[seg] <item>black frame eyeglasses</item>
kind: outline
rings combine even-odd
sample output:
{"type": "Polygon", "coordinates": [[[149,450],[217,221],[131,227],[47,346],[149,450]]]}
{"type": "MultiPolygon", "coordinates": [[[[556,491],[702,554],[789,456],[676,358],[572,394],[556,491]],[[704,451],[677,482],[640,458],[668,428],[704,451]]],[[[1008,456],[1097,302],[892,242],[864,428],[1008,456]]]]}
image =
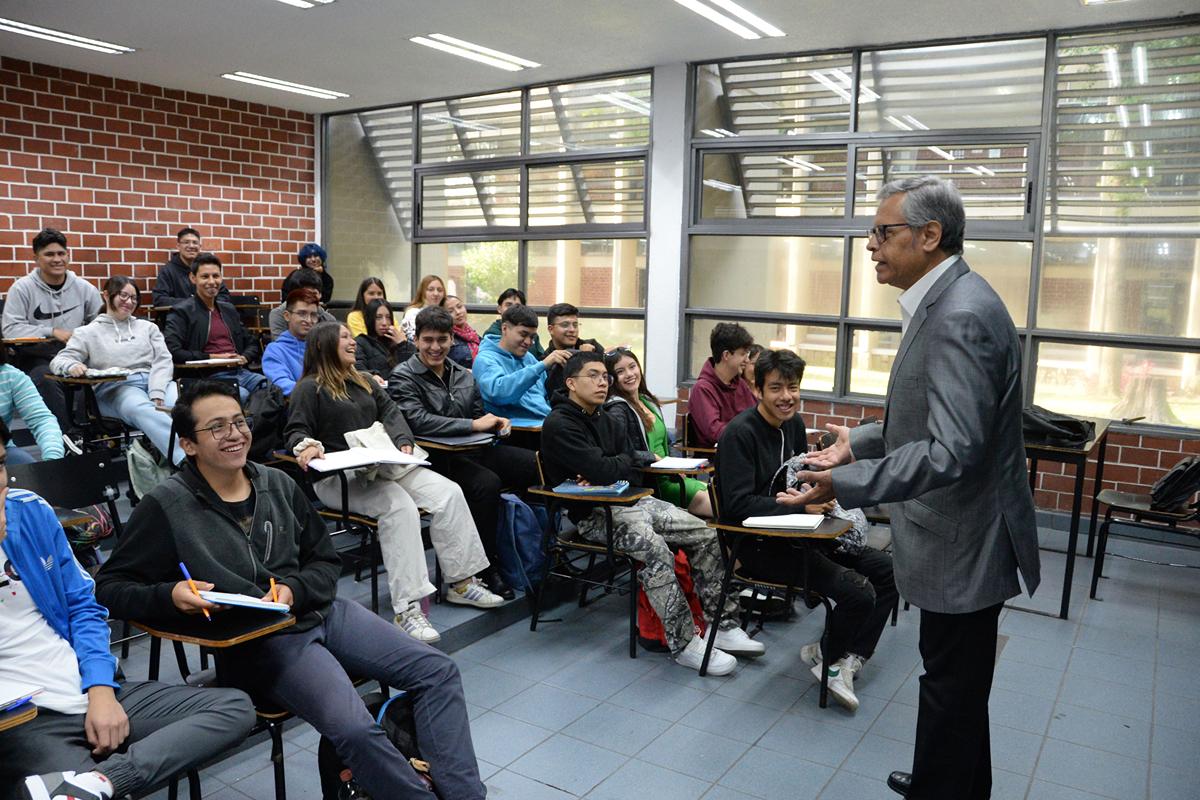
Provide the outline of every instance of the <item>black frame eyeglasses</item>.
{"type": "Polygon", "coordinates": [[[874,238],[876,242],[881,243],[887,241],[888,237],[887,231],[892,228],[913,227],[918,227],[906,222],[902,223],[892,223],[874,226],[866,231],[868,239],[874,238]]]}
{"type": "Polygon", "coordinates": [[[215,441],[220,441],[231,438],[234,426],[243,434],[247,434],[252,430],[253,422],[253,415],[247,415],[227,421],[214,423],[204,428],[195,429],[194,434],[199,435],[202,430],[210,433],[215,441]]]}

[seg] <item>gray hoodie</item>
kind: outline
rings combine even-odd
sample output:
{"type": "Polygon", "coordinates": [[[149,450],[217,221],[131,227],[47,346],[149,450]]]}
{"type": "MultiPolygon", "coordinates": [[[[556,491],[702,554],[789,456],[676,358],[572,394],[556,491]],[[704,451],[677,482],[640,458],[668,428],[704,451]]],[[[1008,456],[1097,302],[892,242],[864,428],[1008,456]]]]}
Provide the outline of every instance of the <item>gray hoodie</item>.
{"type": "Polygon", "coordinates": [[[65,347],[51,361],[50,368],[55,374],[67,376],[74,365],[81,364],[91,369],[124,368],[133,373],[148,373],[148,395],[152,400],[165,398],[165,390],[173,375],[172,358],[161,332],[152,322],[132,316],[119,322],[105,312],[88,324],[75,329],[65,347]]]}
{"type": "Polygon", "coordinates": [[[55,327],[70,331],[91,321],[105,308],[100,293],[91,283],[76,276],[74,272],[68,270],[61,288],[54,289],[45,283],[39,270],[35,270],[12,284],[5,301],[2,320],[3,336],[7,338],[49,337],[55,327]]]}

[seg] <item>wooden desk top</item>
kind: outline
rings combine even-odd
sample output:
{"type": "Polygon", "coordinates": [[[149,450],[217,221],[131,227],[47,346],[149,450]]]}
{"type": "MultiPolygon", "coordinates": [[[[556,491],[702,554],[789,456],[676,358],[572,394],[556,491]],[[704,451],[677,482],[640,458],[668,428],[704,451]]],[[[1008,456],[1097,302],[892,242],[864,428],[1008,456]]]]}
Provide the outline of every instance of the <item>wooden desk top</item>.
{"type": "Polygon", "coordinates": [[[22,345],[44,343],[55,341],[54,337],[16,337],[12,338],[5,338],[1,341],[6,345],[22,345]]]}
{"type": "Polygon", "coordinates": [[[497,440],[494,436],[485,441],[469,443],[457,443],[441,441],[416,437],[415,444],[427,450],[433,450],[447,452],[467,452],[490,446],[497,440]]]}
{"type": "Polygon", "coordinates": [[[244,365],[246,363],[244,359],[222,359],[215,363],[205,363],[201,364],[182,362],[178,362],[173,365],[175,371],[183,370],[188,371],[215,370],[221,370],[244,365]]]}
{"type": "Polygon", "coordinates": [[[513,424],[510,428],[514,431],[533,433],[540,433],[542,429],[542,425],[521,425],[513,424]]]}
{"type": "Polygon", "coordinates": [[[119,381],[123,381],[129,376],[125,375],[87,376],[63,376],[47,373],[46,378],[52,381],[68,385],[89,386],[110,382],[119,381]]]}
{"type": "Polygon", "coordinates": [[[36,718],[38,713],[37,706],[30,702],[28,702],[19,707],[0,713],[0,731],[5,731],[30,721],[36,718]]]}
{"type": "Polygon", "coordinates": [[[754,528],[725,524],[711,521],[707,523],[708,527],[718,530],[747,535],[796,540],[833,540],[852,528],[850,521],[827,517],[813,530],[754,528]]]}
{"type": "Polygon", "coordinates": [[[569,502],[596,504],[631,505],[642,499],[653,495],[653,489],[635,487],[631,486],[621,493],[616,495],[588,494],[571,494],[556,492],[550,488],[542,486],[535,486],[528,489],[528,493],[569,502]]]}
{"type": "Polygon", "coordinates": [[[272,634],[295,624],[297,619],[291,614],[283,615],[271,612],[231,609],[213,613],[212,622],[208,622],[202,615],[176,622],[150,623],[131,620],[133,626],[151,635],[159,638],[218,649],[230,647],[272,634]]]}

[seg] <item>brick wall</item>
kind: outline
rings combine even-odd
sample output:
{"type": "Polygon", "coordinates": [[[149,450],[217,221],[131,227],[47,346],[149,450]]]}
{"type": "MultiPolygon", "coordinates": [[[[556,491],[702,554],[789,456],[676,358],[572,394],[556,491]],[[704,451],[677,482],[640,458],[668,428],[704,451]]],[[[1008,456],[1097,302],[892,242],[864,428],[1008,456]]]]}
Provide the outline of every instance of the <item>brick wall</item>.
{"type": "Polygon", "coordinates": [[[133,274],[148,287],[175,246],[174,233],[186,224],[202,231],[205,249],[219,254],[232,292],[277,295],[280,277],[296,265],[295,254],[303,243],[314,239],[314,120],[305,113],[10,59],[1,58],[0,75],[0,293],[31,269],[30,238],[44,226],[57,227],[69,236],[73,270],[96,283],[111,274],[133,274]]]}
{"type": "MultiPolygon", "coordinates": [[[[1169,438],[1118,432],[1112,432],[1109,437],[1102,488],[1136,492],[1149,492],[1150,486],[1177,462],[1186,456],[1200,454],[1200,438],[1169,438]]],[[[1038,510],[1070,513],[1073,499],[1075,467],[1060,463],[1039,462],[1039,476],[1034,498],[1038,510]]],[[[864,417],[882,418],[882,409],[878,407],[806,399],[801,402],[801,415],[812,437],[828,423],[855,426],[864,417]]],[[[1094,490],[1095,458],[1089,464],[1084,486],[1083,514],[1089,513],[1094,490]]],[[[682,386],[677,394],[682,401],[686,401],[688,388],[682,386]]],[[[686,410],[686,403],[682,402],[679,410],[686,410]]]]}

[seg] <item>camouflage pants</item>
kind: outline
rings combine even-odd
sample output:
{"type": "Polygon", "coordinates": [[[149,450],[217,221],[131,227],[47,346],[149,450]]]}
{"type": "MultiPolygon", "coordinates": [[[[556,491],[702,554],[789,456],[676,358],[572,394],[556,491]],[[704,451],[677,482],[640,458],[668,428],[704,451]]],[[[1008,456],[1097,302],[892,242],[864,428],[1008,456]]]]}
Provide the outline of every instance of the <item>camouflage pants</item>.
{"type": "MultiPolygon", "coordinates": [[[[696,590],[707,618],[713,619],[718,601],[724,564],[715,531],[706,527],[702,520],[663,500],[648,496],[632,506],[613,508],[614,548],[643,563],[638,577],[650,603],[662,622],[669,648],[674,655],[684,648],[697,632],[688,603],[675,577],[673,548],[677,547],[686,552],[696,590]]],[[[606,540],[604,509],[597,508],[577,526],[581,536],[589,541],[602,543],[606,540]]],[[[739,611],[736,598],[726,598],[723,627],[735,626],[739,611]]]]}

